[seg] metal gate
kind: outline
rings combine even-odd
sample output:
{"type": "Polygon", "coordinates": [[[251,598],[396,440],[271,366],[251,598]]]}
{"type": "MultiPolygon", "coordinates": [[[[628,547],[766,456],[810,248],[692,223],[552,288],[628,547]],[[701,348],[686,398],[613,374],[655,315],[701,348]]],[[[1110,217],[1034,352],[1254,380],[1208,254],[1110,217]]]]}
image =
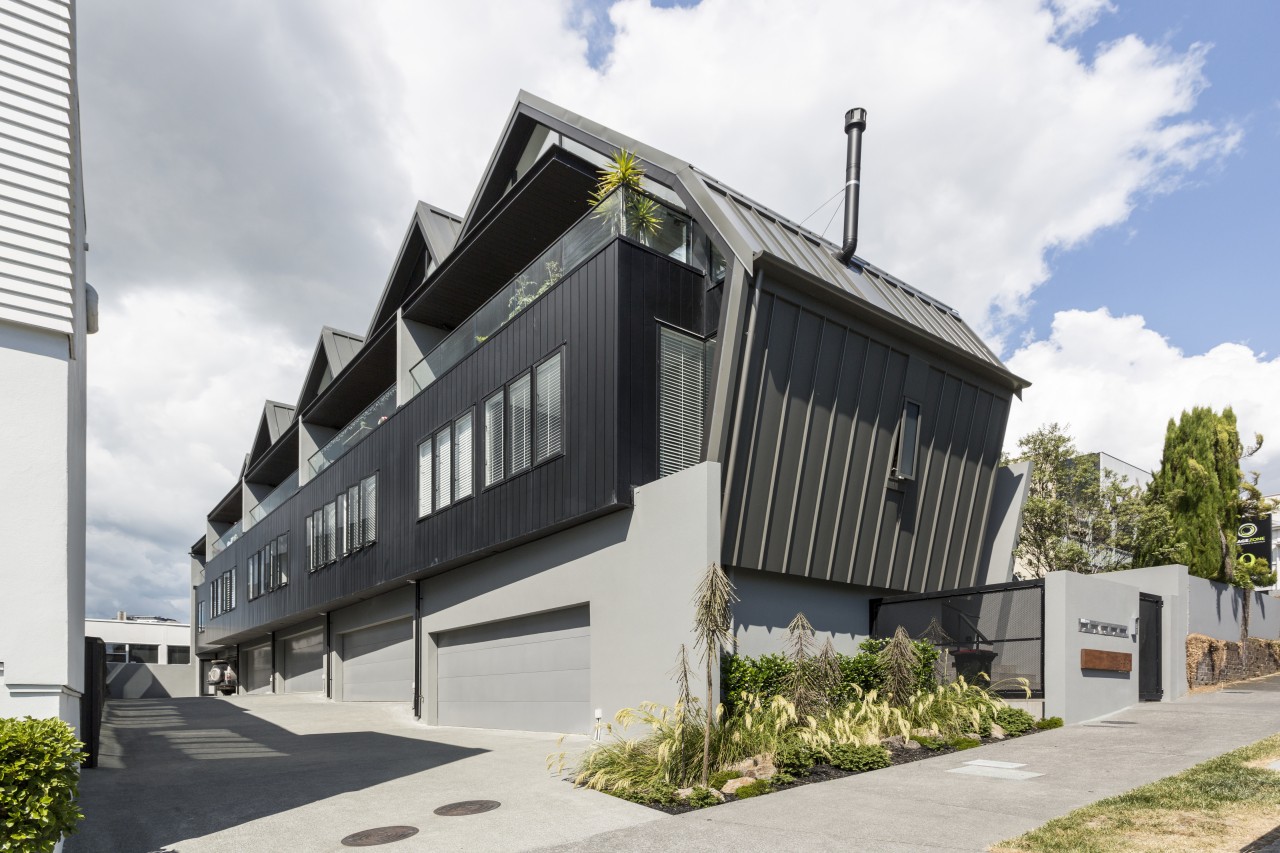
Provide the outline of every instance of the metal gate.
{"type": "Polygon", "coordinates": [[[1140,701],[1161,701],[1163,697],[1162,680],[1162,619],[1163,599],[1157,595],[1140,593],[1138,632],[1139,697],[1140,701]]]}

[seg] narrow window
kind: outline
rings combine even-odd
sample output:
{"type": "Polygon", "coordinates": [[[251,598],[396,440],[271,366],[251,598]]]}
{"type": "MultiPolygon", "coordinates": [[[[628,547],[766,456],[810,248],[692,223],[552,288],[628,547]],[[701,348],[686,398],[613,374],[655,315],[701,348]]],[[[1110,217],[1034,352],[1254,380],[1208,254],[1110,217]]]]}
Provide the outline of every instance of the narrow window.
{"type": "Polygon", "coordinates": [[[504,474],[504,391],[500,389],[484,401],[484,483],[487,488],[501,480],[504,474]]]}
{"type": "Polygon", "coordinates": [[[128,661],[132,663],[142,663],[155,664],[159,663],[159,646],[156,644],[147,644],[129,643],[128,661]]]}
{"type": "Polygon", "coordinates": [[[314,544],[313,519],[312,516],[308,515],[305,520],[305,526],[304,539],[306,547],[306,565],[308,571],[314,571],[316,567],[314,544]]]}
{"type": "Polygon", "coordinates": [[[361,535],[360,540],[363,545],[373,544],[376,540],[377,504],[377,475],[372,475],[361,482],[361,535]]]}
{"type": "Polygon", "coordinates": [[[433,510],[433,446],[432,439],[428,438],[421,443],[418,448],[418,514],[420,518],[430,514],[433,510]]]}
{"type": "Polygon", "coordinates": [[[540,462],[561,452],[563,443],[562,368],[562,354],[558,352],[536,368],[536,461],[540,462]]]}
{"type": "Polygon", "coordinates": [[[190,646],[169,645],[166,651],[166,662],[171,665],[185,665],[190,663],[190,646]]]}
{"type": "Polygon", "coordinates": [[[248,600],[254,600],[259,594],[259,583],[258,574],[256,570],[256,560],[257,554],[250,556],[247,562],[248,570],[248,600]]]}
{"type": "Polygon", "coordinates": [[[278,539],[269,542],[266,549],[267,559],[266,573],[267,575],[267,584],[270,590],[275,590],[279,585],[278,552],[278,539]]]}
{"type": "Polygon", "coordinates": [[[276,539],[276,570],[275,585],[279,587],[287,584],[289,571],[288,560],[288,534],[283,534],[276,539]]]}
{"type": "Polygon", "coordinates": [[[228,585],[229,597],[228,610],[236,608],[236,602],[237,589],[236,580],[236,569],[232,568],[229,573],[229,581],[228,585]]]}
{"type": "Polygon", "coordinates": [[[324,553],[323,509],[316,509],[312,515],[312,550],[313,556],[312,569],[317,570],[325,564],[324,553]]]}
{"type": "Polygon", "coordinates": [[[453,477],[452,464],[453,457],[452,426],[448,425],[441,430],[435,435],[436,459],[436,498],[435,505],[437,509],[442,509],[448,506],[452,501],[452,495],[453,477]]]}
{"type": "Polygon", "coordinates": [[[474,489],[473,466],[474,455],[473,450],[473,414],[470,410],[455,421],[455,501],[472,495],[474,489]]]}
{"type": "Polygon", "coordinates": [[[916,475],[920,413],[920,405],[909,400],[904,402],[903,414],[898,437],[893,475],[902,479],[914,479],[916,475]]]}
{"type": "Polygon", "coordinates": [[[658,475],[664,477],[701,462],[705,400],[706,344],[697,338],[665,328],[659,329],[658,445],[658,475]]]}
{"type": "Polygon", "coordinates": [[[353,552],[363,546],[360,531],[361,509],[360,505],[361,497],[360,485],[356,484],[347,489],[347,530],[346,537],[353,552]]]}
{"type": "Polygon", "coordinates": [[[197,633],[202,633],[205,631],[206,611],[207,602],[204,600],[199,600],[197,604],[197,633]]]}
{"type": "Polygon", "coordinates": [[[335,533],[337,540],[337,551],[340,556],[346,556],[351,550],[351,543],[346,534],[347,502],[345,492],[338,494],[336,501],[336,514],[335,533]]]}
{"type": "Polygon", "coordinates": [[[325,562],[330,563],[335,561],[337,557],[336,540],[336,502],[331,502],[324,507],[324,546],[325,562]]]}
{"type": "Polygon", "coordinates": [[[530,376],[526,374],[511,383],[509,387],[509,417],[511,437],[510,470],[512,474],[525,470],[530,466],[532,460],[531,445],[530,376]]]}

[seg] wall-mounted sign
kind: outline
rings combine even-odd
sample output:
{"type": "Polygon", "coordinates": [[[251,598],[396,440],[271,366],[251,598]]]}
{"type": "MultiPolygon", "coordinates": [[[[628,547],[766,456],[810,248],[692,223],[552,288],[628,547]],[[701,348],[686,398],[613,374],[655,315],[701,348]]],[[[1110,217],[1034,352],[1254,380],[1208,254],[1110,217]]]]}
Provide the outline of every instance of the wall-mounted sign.
{"type": "Polygon", "coordinates": [[[1091,670],[1132,673],[1132,653],[1127,653],[1088,649],[1082,649],[1080,653],[1081,660],[1080,665],[1082,670],[1091,670]]]}
{"type": "Polygon", "coordinates": [[[1129,637],[1129,628],[1124,625],[1079,618],[1079,631],[1083,633],[1097,634],[1125,638],[1129,637]]]}
{"type": "Polygon", "coordinates": [[[1272,524],[1270,515],[1259,518],[1242,519],[1237,532],[1237,548],[1240,555],[1246,557],[1251,556],[1255,560],[1270,561],[1272,546],[1272,524]]]}

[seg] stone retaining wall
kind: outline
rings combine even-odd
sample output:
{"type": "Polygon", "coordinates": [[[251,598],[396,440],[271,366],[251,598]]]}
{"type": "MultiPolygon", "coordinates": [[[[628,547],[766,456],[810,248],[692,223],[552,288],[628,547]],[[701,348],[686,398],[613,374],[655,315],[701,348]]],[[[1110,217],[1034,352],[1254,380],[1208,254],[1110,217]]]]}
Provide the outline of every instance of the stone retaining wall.
{"type": "Polygon", "coordinates": [[[1190,634],[1187,640],[1187,678],[1190,687],[1203,687],[1255,678],[1280,672],[1280,641],[1249,637],[1244,655],[1241,654],[1241,643],[1220,640],[1200,634],[1190,634]]]}

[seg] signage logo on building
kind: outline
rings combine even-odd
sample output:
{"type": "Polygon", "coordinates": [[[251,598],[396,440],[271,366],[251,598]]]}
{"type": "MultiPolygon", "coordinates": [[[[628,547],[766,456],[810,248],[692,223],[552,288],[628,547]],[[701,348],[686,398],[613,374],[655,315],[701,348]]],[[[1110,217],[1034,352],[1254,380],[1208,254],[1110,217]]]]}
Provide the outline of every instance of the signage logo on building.
{"type": "Polygon", "coordinates": [[[1237,531],[1237,549],[1242,556],[1251,557],[1250,563],[1259,560],[1266,562],[1270,561],[1272,545],[1272,527],[1270,515],[1260,518],[1243,520],[1237,531]]]}

